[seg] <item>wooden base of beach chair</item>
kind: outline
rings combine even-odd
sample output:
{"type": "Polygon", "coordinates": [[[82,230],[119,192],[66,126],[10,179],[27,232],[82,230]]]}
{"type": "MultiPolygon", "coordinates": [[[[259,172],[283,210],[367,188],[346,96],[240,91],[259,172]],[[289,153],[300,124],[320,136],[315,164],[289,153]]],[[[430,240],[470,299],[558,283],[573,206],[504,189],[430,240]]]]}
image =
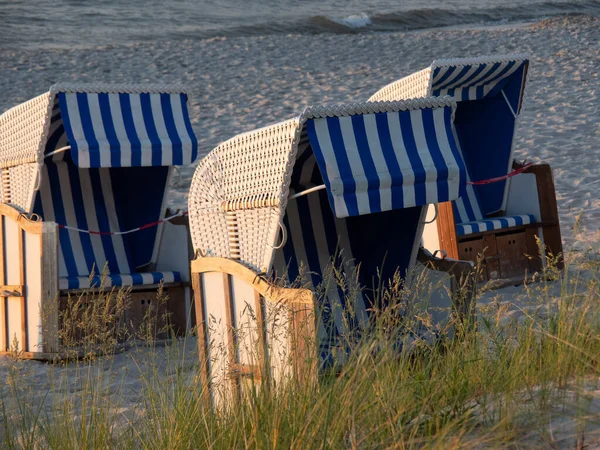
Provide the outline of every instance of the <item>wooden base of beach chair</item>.
{"type": "Polygon", "coordinates": [[[554,186],[551,169],[547,163],[531,167],[523,173],[535,175],[541,221],[530,225],[494,230],[457,237],[452,204],[448,202],[439,205],[437,225],[440,246],[450,258],[482,263],[478,282],[486,282],[492,280],[501,280],[515,285],[523,283],[527,277],[541,270],[551,262],[561,271],[564,266],[562,255],[562,245],[554,186]],[[543,244],[544,254],[540,256],[540,248],[539,244],[543,244]]]}
{"type": "Polygon", "coordinates": [[[57,346],[55,351],[38,352],[34,351],[21,351],[19,344],[0,352],[0,355],[11,355],[23,359],[54,361],[66,359],[74,359],[95,354],[104,354],[109,350],[113,352],[123,351],[143,341],[154,344],[164,341],[174,336],[182,336],[189,329],[195,325],[195,317],[186,310],[186,297],[190,296],[189,287],[181,283],[163,285],[162,297],[157,296],[158,285],[141,286],[119,294],[118,288],[99,290],[74,290],[60,293],[56,307],[47,309],[48,313],[41,318],[47,327],[50,321],[58,321],[56,327],[57,346]],[[86,333],[104,334],[103,342],[98,342],[86,333]],[[117,307],[118,295],[122,295],[122,305],[117,307]],[[99,300],[103,303],[94,305],[92,303],[99,300]]]}
{"type": "Polygon", "coordinates": [[[206,400],[216,405],[229,401],[237,401],[244,393],[244,386],[268,388],[273,382],[277,383],[292,377],[303,378],[316,376],[316,352],[313,348],[316,338],[313,294],[310,290],[278,287],[265,280],[260,274],[233,260],[213,257],[195,259],[191,265],[201,370],[200,374],[206,393],[206,400]]]}

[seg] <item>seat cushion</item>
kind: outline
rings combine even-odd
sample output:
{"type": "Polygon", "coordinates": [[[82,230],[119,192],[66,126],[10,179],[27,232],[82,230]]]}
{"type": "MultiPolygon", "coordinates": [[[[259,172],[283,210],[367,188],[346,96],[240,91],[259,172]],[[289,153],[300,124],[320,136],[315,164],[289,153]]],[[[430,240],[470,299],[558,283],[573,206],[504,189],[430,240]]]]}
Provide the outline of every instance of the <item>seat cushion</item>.
{"type": "MultiPolygon", "coordinates": [[[[180,272],[174,272],[166,271],[164,272],[136,273],[130,274],[107,274],[104,283],[104,287],[134,286],[147,285],[155,285],[161,282],[167,283],[180,282],[181,278],[180,272]]],[[[101,282],[101,276],[94,276],[90,283],[90,277],[59,277],[59,290],[76,289],[86,289],[92,287],[99,287],[101,282]]]]}
{"type": "Polygon", "coordinates": [[[465,223],[456,225],[456,232],[457,236],[462,236],[485,231],[496,230],[518,226],[530,224],[535,222],[535,218],[531,213],[526,215],[520,215],[499,217],[483,220],[465,223]]]}

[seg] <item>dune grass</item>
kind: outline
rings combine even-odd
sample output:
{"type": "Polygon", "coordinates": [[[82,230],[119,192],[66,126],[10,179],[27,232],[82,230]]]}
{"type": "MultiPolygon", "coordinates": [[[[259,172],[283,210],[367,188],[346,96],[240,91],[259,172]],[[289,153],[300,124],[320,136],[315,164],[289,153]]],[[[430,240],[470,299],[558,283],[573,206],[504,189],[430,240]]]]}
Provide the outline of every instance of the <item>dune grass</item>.
{"type": "Polygon", "coordinates": [[[15,359],[0,390],[2,449],[87,449],[110,448],[130,449],[261,448],[561,448],[583,448],[600,426],[599,370],[600,352],[600,267],[592,262],[582,272],[567,268],[560,278],[550,271],[525,289],[527,300],[522,308],[513,308],[518,314],[507,314],[506,305],[492,301],[477,310],[477,326],[463,327],[460,340],[448,338],[443,344],[420,341],[408,352],[398,352],[386,338],[398,331],[380,325],[359,339],[340,373],[323,375],[312,383],[281,382],[275,389],[261,389],[250,384],[243,400],[212,409],[205,404],[197,363],[184,349],[196,346],[193,336],[188,343],[174,340],[161,347],[146,346],[130,357],[139,372],[138,382],[134,386],[124,381],[120,356],[92,357],[56,366],[55,383],[41,393],[33,383],[23,383],[23,368],[35,363],[15,359]],[[138,400],[132,405],[123,400],[135,389],[138,400]]]}

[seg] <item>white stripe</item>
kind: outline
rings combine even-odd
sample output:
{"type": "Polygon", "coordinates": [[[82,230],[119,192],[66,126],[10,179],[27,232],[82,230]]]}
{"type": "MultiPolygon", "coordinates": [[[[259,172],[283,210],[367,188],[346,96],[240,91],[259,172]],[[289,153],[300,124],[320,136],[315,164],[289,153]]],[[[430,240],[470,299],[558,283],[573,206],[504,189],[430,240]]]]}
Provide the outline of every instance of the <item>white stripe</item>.
{"type": "Polygon", "coordinates": [[[377,128],[375,114],[363,115],[367,139],[373,160],[379,179],[379,192],[381,207],[382,211],[388,211],[392,209],[391,184],[391,178],[387,165],[383,156],[377,128]]]}
{"type": "Polygon", "coordinates": [[[122,274],[120,275],[121,279],[121,285],[124,286],[133,286],[133,277],[130,275],[124,275],[122,274]]]}
{"type": "MultiPolygon", "coordinates": [[[[65,214],[66,224],[78,225],[75,213],[75,209],[67,165],[64,162],[56,165],[59,180],[61,198],[65,214]]],[[[84,276],[89,274],[83,249],[80,234],[74,231],[68,231],[78,276],[84,276]]]]}
{"type": "Polygon", "coordinates": [[[341,179],[334,152],[326,119],[314,119],[315,130],[320,148],[324,158],[329,164],[326,165],[327,177],[330,182],[331,190],[330,194],[333,196],[335,213],[336,217],[348,217],[348,211],[343,196],[344,192],[343,183],[341,179]]]}
{"type": "Polygon", "coordinates": [[[142,151],[141,154],[141,166],[152,166],[152,151],[143,151],[151,148],[151,143],[146,128],[143,116],[140,95],[131,94],[129,97],[130,101],[134,124],[138,138],[141,144],[142,151]]]}
{"type": "MultiPolygon", "coordinates": [[[[100,169],[99,172],[102,194],[107,214],[107,219],[109,223],[109,231],[121,231],[118,222],[118,215],[115,206],[115,202],[110,175],[110,169],[100,169]]],[[[129,273],[133,272],[133,268],[130,268],[128,262],[123,238],[118,235],[114,235],[111,237],[119,269],[119,273],[129,273]]]]}
{"type": "Polygon", "coordinates": [[[98,149],[101,167],[111,167],[110,146],[107,140],[99,104],[99,99],[98,94],[87,94],[92,126],[98,145],[98,149]]]}
{"type": "Polygon", "coordinates": [[[516,71],[521,67],[522,63],[515,62],[515,63],[503,76],[489,84],[484,87],[484,96],[488,94],[499,82],[509,77],[516,71]]]}
{"type": "Polygon", "coordinates": [[[406,208],[415,205],[415,192],[414,185],[415,175],[408,157],[400,126],[399,112],[389,112],[387,116],[390,135],[395,157],[399,165],[403,180],[402,190],[404,206],[406,208]]]}
{"type": "MultiPolygon", "coordinates": [[[[412,110],[410,113],[413,133],[415,140],[418,154],[425,169],[426,173],[426,203],[438,203],[438,192],[437,179],[438,175],[436,167],[427,144],[423,122],[423,110],[412,110]]],[[[408,206],[415,206],[417,203],[414,203],[408,206]]]]}
{"type": "Polygon", "coordinates": [[[433,109],[433,118],[436,137],[439,147],[448,170],[448,185],[450,198],[457,198],[459,194],[460,180],[460,171],[459,164],[452,151],[448,137],[445,121],[445,108],[433,109]]]}
{"type": "Polygon", "coordinates": [[[439,71],[437,75],[433,77],[432,86],[433,89],[435,89],[434,87],[438,82],[444,75],[449,69],[452,66],[447,66],[445,67],[439,67],[439,71]]]}
{"type": "Polygon", "coordinates": [[[74,138],[77,144],[79,167],[90,167],[89,145],[83,134],[83,129],[80,116],[79,107],[78,107],[76,94],[65,94],[69,119],[69,120],[74,138]]]}
{"type": "MultiPolygon", "coordinates": [[[[447,89],[456,89],[475,72],[480,66],[481,65],[472,65],[468,71],[459,79],[455,80],[449,85],[448,84],[447,89]]],[[[458,71],[459,73],[463,70],[462,69],[458,71]]]]}
{"type": "MultiPolygon", "coordinates": [[[[43,212],[43,220],[46,222],[54,222],[56,221],[49,180],[49,173],[46,165],[43,165],[41,171],[42,181],[39,189],[37,195],[40,195],[43,212]]],[[[64,255],[62,251],[62,247],[58,244],[58,270],[59,276],[68,276],[64,255]]]]}
{"type": "Polygon", "coordinates": [[[516,219],[513,217],[507,217],[506,220],[508,221],[509,227],[513,227],[517,225],[516,223],[516,219]]]}
{"type": "MultiPolygon", "coordinates": [[[[91,230],[99,230],[99,228],[92,188],[89,174],[89,170],[79,170],[79,172],[82,194],[84,201],[84,207],[87,223],[91,230]]],[[[106,261],[106,257],[102,243],[102,238],[98,235],[90,235],[91,240],[94,253],[94,260],[96,264],[94,271],[95,274],[101,276],[103,272],[106,261]]]]}
{"type": "Polygon", "coordinates": [[[369,318],[367,312],[363,293],[357,277],[358,271],[354,257],[351,251],[351,247],[345,219],[335,219],[335,225],[339,241],[339,245],[342,250],[342,260],[346,274],[348,283],[351,288],[351,294],[355,291],[357,295],[352,298],[346,298],[346,301],[354,301],[354,307],[356,318],[361,328],[365,328],[369,322],[369,318]]]}
{"type": "Polygon", "coordinates": [[[309,244],[315,246],[318,255],[319,265],[321,269],[322,283],[326,289],[325,294],[332,308],[333,315],[336,326],[340,334],[345,333],[349,331],[345,325],[342,303],[338,292],[336,280],[334,276],[327,276],[327,272],[332,266],[332,259],[333,255],[329,255],[327,241],[325,233],[325,225],[323,222],[323,214],[322,207],[328,207],[328,205],[321,205],[320,195],[312,195],[307,197],[312,222],[312,226],[315,242],[309,244]]]}
{"type": "Polygon", "coordinates": [[[142,273],[141,275],[143,282],[144,285],[147,285],[154,284],[154,278],[151,273],[142,273]]]}
{"type": "Polygon", "coordinates": [[[342,136],[346,153],[351,169],[353,178],[356,186],[355,195],[358,207],[359,215],[371,213],[370,209],[368,191],[368,183],[367,179],[358,150],[351,117],[340,117],[339,119],[342,136]]]}
{"type": "Polygon", "coordinates": [[[162,166],[169,166],[173,164],[173,147],[165,125],[165,121],[161,104],[161,94],[150,94],[150,101],[155,125],[158,136],[161,142],[161,146],[162,166]]]}
{"type": "MultiPolygon", "coordinates": [[[[300,277],[303,286],[312,286],[312,280],[309,273],[308,260],[305,249],[300,220],[297,201],[293,200],[288,203],[287,212],[290,226],[288,232],[291,238],[295,257],[298,267],[300,277]]],[[[323,322],[318,317],[318,339],[322,341],[328,338],[323,322]]]]}
{"type": "Polygon", "coordinates": [[[123,118],[119,94],[111,93],[108,97],[115,133],[119,141],[120,157],[120,163],[121,167],[127,167],[131,166],[131,144],[127,135],[123,118]]]}
{"type": "Polygon", "coordinates": [[[185,125],[183,107],[179,94],[171,94],[171,103],[175,124],[179,138],[182,142],[182,154],[183,158],[182,160],[183,164],[191,164],[192,160],[192,150],[191,139],[185,125]]]}

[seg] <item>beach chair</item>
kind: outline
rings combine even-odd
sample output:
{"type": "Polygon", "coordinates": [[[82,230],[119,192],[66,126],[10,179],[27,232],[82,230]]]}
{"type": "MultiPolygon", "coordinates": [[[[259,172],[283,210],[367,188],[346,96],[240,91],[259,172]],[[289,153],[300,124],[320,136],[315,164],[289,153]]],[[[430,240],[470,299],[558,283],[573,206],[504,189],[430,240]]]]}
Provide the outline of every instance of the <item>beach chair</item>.
{"type": "Polygon", "coordinates": [[[197,142],[188,117],[188,97],[182,89],[165,86],[121,86],[56,84],[46,93],[6,111],[0,118],[0,161],[2,176],[0,221],[0,352],[17,351],[23,356],[42,359],[55,357],[62,347],[58,333],[61,311],[71,294],[78,294],[90,288],[105,289],[131,287],[131,308],[125,321],[136,324],[156,300],[156,287],[163,282],[173,323],[180,332],[186,330],[190,306],[189,270],[190,248],[186,220],[179,213],[176,221],[166,223],[168,193],[175,166],[191,164],[197,158],[197,142]]]}
{"type": "Polygon", "coordinates": [[[562,246],[554,185],[551,169],[548,164],[526,165],[516,163],[513,158],[514,140],[519,114],[521,110],[529,62],[528,57],[520,54],[434,61],[431,67],[401,79],[383,88],[371,97],[370,101],[397,100],[450,94],[458,102],[454,120],[458,144],[467,167],[468,183],[465,195],[452,202],[430,208],[429,221],[424,234],[424,246],[432,251],[442,249],[449,257],[475,261],[479,255],[483,255],[483,280],[503,279],[512,284],[524,281],[526,273],[538,272],[547,262],[547,256],[552,254],[558,267],[562,269],[562,246]],[[546,248],[540,255],[538,240],[546,248]]]}
{"type": "MultiPolygon", "coordinates": [[[[217,147],[200,162],[193,178],[188,201],[192,239],[197,258],[191,264],[203,378],[217,403],[232,392],[239,395],[243,379],[282,381],[294,374],[317,373],[344,359],[343,336],[366,327],[376,306],[377,296],[397,274],[409,285],[418,259],[432,269],[443,270],[457,277],[472,270],[472,263],[437,259],[419,248],[428,204],[453,200],[464,192],[466,180],[464,164],[456,146],[451,119],[456,104],[450,97],[399,102],[364,103],[309,108],[299,117],[234,137],[217,147]],[[308,363],[312,353],[306,344],[307,335],[319,347],[314,353],[315,366],[308,363]],[[335,265],[344,275],[344,287],[333,281],[335,265]]],[[[466,299],[455,306],[463,312],[470,308],[466,299]]]]}

